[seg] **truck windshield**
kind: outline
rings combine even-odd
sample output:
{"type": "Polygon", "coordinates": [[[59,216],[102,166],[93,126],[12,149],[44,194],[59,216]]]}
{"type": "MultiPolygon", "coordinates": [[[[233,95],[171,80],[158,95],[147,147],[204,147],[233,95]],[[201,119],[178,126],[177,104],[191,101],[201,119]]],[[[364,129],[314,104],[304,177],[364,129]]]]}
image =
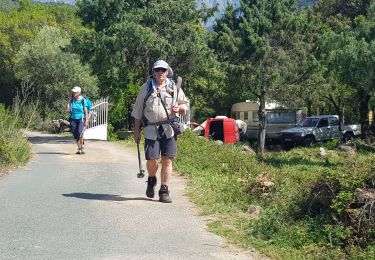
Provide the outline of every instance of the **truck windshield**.
{"type": "Polygon", "coordinates": [[[298,126],[303,127],[315,127],[319,121],[319,118],[304,118],[306,119],[302,119],[304,120],[298,124],[298,126]]]}

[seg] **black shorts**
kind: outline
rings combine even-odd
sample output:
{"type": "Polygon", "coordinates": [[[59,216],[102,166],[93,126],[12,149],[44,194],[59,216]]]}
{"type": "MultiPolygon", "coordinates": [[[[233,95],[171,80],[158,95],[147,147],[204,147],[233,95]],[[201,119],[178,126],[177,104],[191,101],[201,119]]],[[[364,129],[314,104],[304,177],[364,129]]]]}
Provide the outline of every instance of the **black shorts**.
{"type": "Polygon", "coordinates": [[[177,149],[177,142],[175,137],[172,137],[168,139],[164,137],[160,139],[155,140],[145,139],[145,156],[146,160],[156,160],[160,158],[160,153],[162,156],[166,156],[172,158],[176,157],[177,149]]]}
{"type": "Polygon", "coordinates": [[[70,129],[74,137],[74,139],[78,140],[80,137],[83,131],[84,127],[84,119],[70,119],[70,129]]]}

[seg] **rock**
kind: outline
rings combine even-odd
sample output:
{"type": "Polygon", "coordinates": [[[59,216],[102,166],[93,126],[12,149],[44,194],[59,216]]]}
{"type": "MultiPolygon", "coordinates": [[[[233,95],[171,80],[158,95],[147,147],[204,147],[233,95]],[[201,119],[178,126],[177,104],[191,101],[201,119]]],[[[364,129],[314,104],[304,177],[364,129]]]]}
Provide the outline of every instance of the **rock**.
{"type": "Polygon", "coordinates": [[[242,145],[241,147],[241,151],[243,151],[251,154],[254,155],[256,154],[254,150],[249,146],[247,145],[242,145]]]}
{"type": "Polygon", "coordinates": [[[259,187],[256,187],[251,189],[251,193],[256,194],[262,193],[263,191],[263,189],[259,187]]]}
{"type": "Polygon", "coordinates": [[[263,194],[262,192],[261,197],[266,198],[267,198],[271,197],[271,193],[267,192],[264,193],[263,194]]]}
{"type": "Polygon", "coordinates": [[[51,120],[53,128],[55,132],[60,132],[66,130],[64,129],[69,129],[70,123],[70,122],[64,119],[59,119],[57,120],[51,120]]]}
{"type": "Polygon", "coordinates": [[[260,185],[263,191],[269,191],[273,189],[275,185],[275,183],[269,180],[269,176],[267,172],[262,172],[261,174],[257,176],[256,180],[260,185]]]}
{"type": "Polygon", "coordinates": [[[375,226],[375,213],[374,209],[375,205],[375,189],[371,188],[357,188],[355,191],[355,198],[353,202],[349,206],[346,211],[350,217],[350,221],[355,228],[361,232],[365,232],[375,226]]]}
{"type": "Polygon", "coordinates": [[[320,151],[318,152],[318,156],[323,157],[327,156],[327,154],[326,150],[322,147],[320,147],[320,151]]]}
{"type": "Polygon", "coordinates": [[[259,206],[251,205],[250,205],[247,211],[247,212],[251,218],[255,219],[259,219],[260,217],[260,212],[261,208],[259,206]]]}
{"type": "Polygon", "coordinates": [[[304,156],[306,154],[302,151],[298,151],[297,154],[300,156],[304,156]]]}
{"type": "Polygon", "coordinates": [[[269,181],[266,181],[262,183],[263,186],[269,189],[273,187],[275,184],[273,182],[269,181]]]}
{"type": "Polygon", "coordinates": [[[70,126],[70,122],[68,120],[60,119],[59,118],[60,126],[65,125],[66,126],[70,126]]]}
{"type": "Polygon", "coordinates": [[[356,201],[360,203],[374,203],[375,201],[375,189],[365,189],[357,188],[355,191],[356,201]]]}
{"type": "Polygon", "coordinates": [[[356,218],[360,217],[361,213],[362,213],[360,209],[355,209],[349,208],[345,210],[350,216],[350,217],[355,218],[356,218]]]}
{"type": "Polygon", "coordinates": [[[219,145],[223,145],[223,141],[219,140],[215,140],[215,143],[219,145]]]}
{"type": "Polygon", "coordinates": [[[269,177],[267,172],[263,172],[256,177],[256,181],[260,183],[267,181],[269,181],[269,177]]]}
{"type": "Polygon", "coordinates": [[[344,145],[340,145],[339,148],[341,150],[346,151],[348,156],[350,157],[354,157],[354,156],[356,153],[356,148],[351,146],[344,145]]]}

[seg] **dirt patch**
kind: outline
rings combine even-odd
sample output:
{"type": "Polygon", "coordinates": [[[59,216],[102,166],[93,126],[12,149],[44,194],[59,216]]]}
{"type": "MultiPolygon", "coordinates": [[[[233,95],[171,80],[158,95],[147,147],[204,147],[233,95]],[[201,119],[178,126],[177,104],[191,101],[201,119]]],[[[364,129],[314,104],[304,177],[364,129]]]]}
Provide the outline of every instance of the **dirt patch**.
{"type": "Polygon", "coordinates": [[[0,177],[1,177],[9,173],[13,170],[17,168],[18,167],[2,166],[0,164],[0,177]]]}

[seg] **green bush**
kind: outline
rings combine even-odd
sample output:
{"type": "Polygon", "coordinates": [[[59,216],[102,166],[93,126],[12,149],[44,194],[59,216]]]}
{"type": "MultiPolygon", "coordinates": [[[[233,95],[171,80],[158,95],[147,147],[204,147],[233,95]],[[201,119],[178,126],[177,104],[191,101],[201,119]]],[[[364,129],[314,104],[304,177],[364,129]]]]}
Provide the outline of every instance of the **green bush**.
{"type": "Polygon", "coordinates": [[[5,109],[4,105],[0,104],[0,165],[15,165],[22,164],[26,163],[29,159],[31,155],[31,148],[29,144],[25,138],[20,130],[22,124],[20,120],[15,116],[5,109]]]}

